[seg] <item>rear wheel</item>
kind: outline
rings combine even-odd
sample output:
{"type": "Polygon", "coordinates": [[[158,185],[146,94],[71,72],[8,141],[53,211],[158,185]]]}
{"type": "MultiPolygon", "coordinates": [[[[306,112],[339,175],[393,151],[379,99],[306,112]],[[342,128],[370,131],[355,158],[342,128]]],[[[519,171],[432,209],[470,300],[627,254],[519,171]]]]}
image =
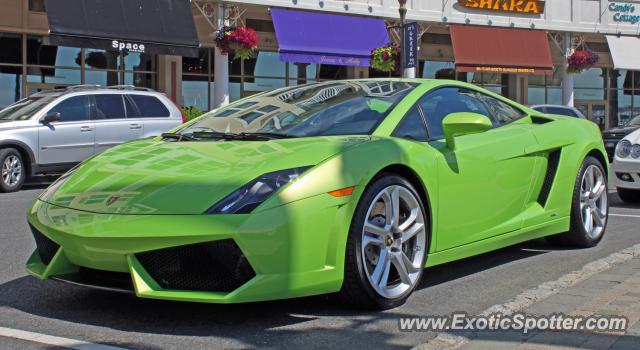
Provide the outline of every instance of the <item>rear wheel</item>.
{"type": "Polygon", "coordinates": [[[422,201],[413,186],[404,178],[394,175],[387,175],[378,178],[365,191],[357,207],[349,233],[345,263],[345,277],[340,295],[343,300],[355,306],[372,309],[389,309],[403,304],[419,283],[423,270],[428,243],[427,238],[428,225],[422,201]]]}
{"type": "Polygon", "coordinates": [[[605,233],[608,217],[608,200],[607,181],[604,168],[596,158],[588,156],[584,161],[580,169],[574,188],[571,212],[570,231],[559,235],[548,237],[548,240],[555,243],[580,247],[593,247],[601,240],[605,233]]]}
{"type": "Polygon", "coordinates": [[[6,148],[4,149],[0,149],[0,192],[13,192],[18,190],[22,187],[26,175],[25,173],[25,169],[21,155],[15,148],[6,148]]]}
{"type": "Polygon", "coordinates": [[[617,192],[622,201],[629,203],[640,203],[640,190],[627,189],[623,188],[617,188],[617,192]]]}

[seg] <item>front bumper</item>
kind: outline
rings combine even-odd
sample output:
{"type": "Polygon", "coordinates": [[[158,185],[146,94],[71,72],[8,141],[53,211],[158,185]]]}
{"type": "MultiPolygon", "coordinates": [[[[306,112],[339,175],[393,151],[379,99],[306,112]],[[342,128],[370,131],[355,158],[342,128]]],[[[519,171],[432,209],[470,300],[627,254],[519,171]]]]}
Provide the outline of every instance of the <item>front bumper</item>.
{"type": "Polygon", "coordinates": [[[112,290],[127,290],[127,286],[140,297],[200,302],[233,303],[287,298],[335,292],[340,289],[343,277],[344,249],[354,207],[348,197],[338,198],[327,195],[319,195],[274,208],[246,215],[128,215],[100,214],[66,208],[39,201],[35,202],[28,212],[28,221],[39,245],[27,262],[28,272],[39,279],[50,278],[112,290]],[[200,282],[208,277],[220,275],[222,269],[228,275],[237,273],[242,276],[233,283],[207,284],[203,288],[200,282]],[[124,275],[130,277],[131,285],[121,279],[124,275]],[[180,275],[197,271],[192,277],[180,275]],[[115,276],[117,288],[110,284],[115,276]],[[240,254],[225,254],[235,249],[240,254]],[[159,272],[155,268],[159,263],[163,269],[159,272]],[[157,252],[170,252],[162,256],[157,252]],[[88,283],[86,276],[93,276],[88,283]],[[109,279],[101,278],[104,273],[109,279]]]}
{"type": "Polygon", "coordinates": [[[640,159],[636,160],[627,159],[623,160],[616,158],[613,164],[613,171],[615,174],[616,186],[620,188],[631,189],[640,189],[640,159]]]}

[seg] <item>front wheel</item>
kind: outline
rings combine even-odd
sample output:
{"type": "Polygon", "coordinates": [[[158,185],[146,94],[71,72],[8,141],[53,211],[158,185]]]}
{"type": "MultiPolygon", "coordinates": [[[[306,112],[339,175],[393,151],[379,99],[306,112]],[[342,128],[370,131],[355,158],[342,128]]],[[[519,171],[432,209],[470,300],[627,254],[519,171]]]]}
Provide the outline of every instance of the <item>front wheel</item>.
{"type": "Polygon", "coordinates": [[[344,281],[340,295],[343,300],[355,306],[371,309],[389,309],[403,304],[419,283],[423,271],[428,245],[427,235],[428,227],[423,203],[412,184],[405,179],[395,175],[386,175],[378,178],[369,185],[357,206],[350,230],[347,245],[344,281]]]}
{"type": "Polygon", "coordinates": [[[595,158],[589,156],[584,160],[579,172],[574,188],[569,231],[559,235],[548,237],[551,242],[585,248],[596,246],[604,236],[608,219],[608,201],[607,180],[604,169],[600,162],[595,158]]]}
{"type": "Polygon", "coordinates": [[[25,173],[25,169],[22,158],[19,152],[12,148],[6,148],[4,149],[0,149],[0,192],[11,192],[18,191],[22,186],[24,182],[26,174],[25,173]]]}

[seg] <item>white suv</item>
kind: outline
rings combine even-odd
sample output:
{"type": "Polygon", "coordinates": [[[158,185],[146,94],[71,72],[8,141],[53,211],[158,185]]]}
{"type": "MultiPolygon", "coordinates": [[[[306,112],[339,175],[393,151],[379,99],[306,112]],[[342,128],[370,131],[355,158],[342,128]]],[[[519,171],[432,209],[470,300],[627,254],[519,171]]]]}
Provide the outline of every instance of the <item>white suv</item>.
{"type": "Polygon", "coordinates": [[[97,86],[75,86],[66,89],[41,92],[28,97],[0,110],[0,192],[11,192],[20,189],[26,178],[33,175],[62,173],[87,158],[126,141],[158,135],[183,123],[184,119],[180,109],[165,95],[149,89],[126,86],[103,87],[97,86]]]}
{"type": "Polygon", "coordinates": [[[623,201],[633,203],[640,203],[640,129],[628,135],[622,140],[618,144],[616,148],[615,153],[613,168],[616,178],[616,185],[619,196],[623,201]]]}

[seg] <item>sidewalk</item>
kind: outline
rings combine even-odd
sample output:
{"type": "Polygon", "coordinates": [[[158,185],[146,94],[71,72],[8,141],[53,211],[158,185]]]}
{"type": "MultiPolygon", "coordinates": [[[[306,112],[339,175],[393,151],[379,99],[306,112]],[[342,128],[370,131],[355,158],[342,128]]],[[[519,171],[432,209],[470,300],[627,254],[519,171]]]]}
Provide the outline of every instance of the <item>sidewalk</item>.
{"type": "Polygon", "coordinates": [[[532,315],[550,315],[554,313],[563,313],[569,315],[589,316],[594,315],[609,315],[624,316],[629,319],[629,326],[625,334],[612,332],[548,331],[536,331],[528,334],[512,331],[489,331],[472,333],[468,342],[458,349],[464,350],[487,349],[495,350],[506,349],[531,350],[580,348],[591,349],[640,349],[640,257],[636,257],[609,269],[596,274],[587,279],[533,304],[522,311],[532,315]]]}

